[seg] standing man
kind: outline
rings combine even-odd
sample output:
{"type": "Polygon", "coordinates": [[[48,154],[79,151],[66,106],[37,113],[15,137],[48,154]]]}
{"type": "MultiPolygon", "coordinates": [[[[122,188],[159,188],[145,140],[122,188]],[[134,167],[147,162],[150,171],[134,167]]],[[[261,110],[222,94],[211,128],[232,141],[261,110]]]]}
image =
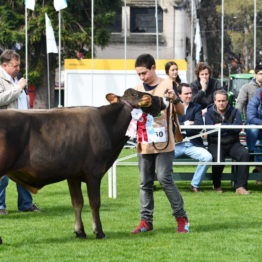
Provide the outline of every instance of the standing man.
{"type": "Polygon", "coordinates": [[[195,74],[197,78],[197,80],[196,80],[190,84],[192,88],[193,97],[192,100],[193,102],[201,105],[202,109],[202,115],[204,116],[206,112],[209,105],[213,104],[213,95],[216,90],[222,89],[222,88],[219,81],[211,77],[212,75],[212,70],[210,66],[206,63],[205,62],[201,62],[196,65],[195,72],[195,74]]]}
{"type": "MultiPolygon", "coordinates": [[[[205,119],[207,125],[242,125],[241,115],[239,111],[231,106],[228,102],[228,96],[225,90],[217,90],[214,94],[214,105],[208,108],[205,119]]],[[[249,155],[247,151],[241,143],[239,137],[240,129],[221,129],[221,141],[220,158],[223,163],[225,160],[226,156],[231,156],[230,157],[238,162],[249,162],[249,155]]],[[[237,166],[237,174],[235,186],[237,194],[246,195],[250,193],[247,189],[247,182],[249,174],[249,166],[245,165],[237,166]]],[[[213,182],[214,190],[222,194],[221,181],[221,175],[225,166],[223,165],[212,166],[213,182]]],[[[218,161],[217,160],[218,137],[217,132],[208,135],[208,149],[212,155],[214,161],[218,161]]]]}
{"type": "MultiPolygon", "coordinates": [[[[24,90],[27,84],[26,79],[22,78],[18,81],[17,76],[20,70],[20,56],[15,51],[11,50],[5,50],[0,57],[0,109],[28,109],[28,101],[27,96],[24,90]]],[[[32,202],[32,198],[31,193],[22,187],[21,185],[17,184],[18,200],[18,209],[21,211],[41,211],[32,202]]],[[[8,184],[8,178],[9,177],[5,176],[0,179],[0,214],[4,215],[8,213],[6,209],[5,194],[6,188],[8,184]]]]}
{"type": "MultiPolygon", "coordinates": [[[[173,84],[171,80],[158,77],[155,72],[156,66],[154,58],[149,54],[142,54],[136,59],[135,66],[136,71],[139,77],[144,82],[136,87],[136,90],[149,93],[153,95],[163,97],[167,93],[172,96],[173,102],[170,107],[170,113],[166,109],[161,112],[161,114],[153,119],[153,124],[155,135],[156,133],[154,141],[149,141],[145,136],[141,137],[138,136],[138,151],[140,178],[140,194],[141,216],[140,224],[130,233],[135,234],[143,232],[147,232],[153,230],[153,213],[154,209],[153,188],[155,173],[170,203],[172,209],[172,213],[176,219],[178,224],[177,233],[185,233],[189,232],[189,225],[186,213],[184,209],[184,203],[181,195],[177,187],[174,183],[172,176],[172,164],[174,155],[174,141],[172,117],[173,114],[183,114],[184,110],[180,100],[173,91],[173,84]]],[[[138,134],[141,133],[140,124],[138,124],[138,134]]],[[[143,120],[146,116],[140,118],[140,122],[144,122],[143,120]]]]}
{"type": "MultiPolygon", "coordinates": [[[[190,86],[185,83],[181,83],[177,88],[179,96],[183,103],[184,111],[184,115],[178,115],[180,125],[203,125],[203,118],[201,112],[201,106],[192,102],[192,90],[190,86]]],[[[212,156],[204,147],[203,142],[201,136],[178,144],[175,147],[175,158],[185,155],[190,157],[201,162],[212,162],[212,156]]],[[[206,172],[209,166],[207,165],[198,165],[194,174],[191,184],[190,190],[195,193],[200,192],[199,188],[201,183],[202,178],[206,172]]],[[[184,138],[185,138],[199,134],[199,130],[187,129],[183,129],[182,132],[184,138]]]]}

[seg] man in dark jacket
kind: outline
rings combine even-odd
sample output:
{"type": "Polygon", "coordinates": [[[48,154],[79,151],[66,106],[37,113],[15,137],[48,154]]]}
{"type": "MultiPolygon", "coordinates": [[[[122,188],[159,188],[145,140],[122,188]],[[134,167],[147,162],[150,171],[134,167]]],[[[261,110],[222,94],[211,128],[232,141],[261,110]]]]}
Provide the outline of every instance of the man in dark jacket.
{"type": "MultiPolygon", "coordinates": [[[[250,100],[247,107],[247,124],[250,125],[262,125],[262,88],[260,88],[256,91],[256,95],[250,99],[250,100]]],[[[253,128],[255,129],[247,129],[250,138],[249,145],[249,150],[252,152],[260,153],[262,152],[260,147],[256,147],[257,141],[260,145],[262,138],[262,131],[261,129],[257,129],[253,128]]],[[[262,162],[262,157],[260,156],[256,156],[255,159],[256,162],[262,162]]]]}
{"type": "MultiPolygon", "coordinates": [[[[206,114],[205,119],[207,125],[242,125],[241,115],[239,111],[231,106],[228,102],[228,97],[227,93],[223,90],[217,90],[214,94],[214,105],[209,107],[206,114]]],[[[221,143],[220,158],[221,162],[225,161],[226,156],[229,156],[233,159],[239,162],[249,162],[249,156],[248,152],[240,142],[239,135],[241,129],[221,129],[221,143]]],[[[245,165],[237,166],[237,174],[235,186],[237,194],[246,195],[250,193],[247,189],[247,182],[249,174],[249,166],[245,165]]],[[[213,179],[214,190],[221,193],[223,192],[221,186],[221,175],[224,169],[224,165],[217,165],[212,167],[213,179]]],[[[217,133],[213,133],[208,135],[208,149],[212,155],[214,161],[217,161],[217,155],[218,137],[217,133]]]]}
{"type": "MultiPolygon", "coordinates": [[[[183,129],[182,133],[185,139],[180,143],[176,145],[175,150],[175,158],[185,155],[190,157],[201,162],[212,162],[212,156],[204,147],[203,142],[201,136],[190,140],[189,137],[199,134],[200,129],[183,129]]],[[[203,120],[201,112],[201,106],[192,102],[192,89],[187,83],[183,83],[178,86],[177,90],[181,99],[183,103],[185,115],[178,115],[179,121],[181,126],[184,125],[203,125],[203,120]]],[[[207,165],[198,165],[194,174],[191,184],[190,190],[193,192],[200,192],[199,187],[203,176],[206,172],[209,166],[207,165]]]]}
{"type": "MultiPolygon", "coordinates": [[[[246,121],[247,119],[247,106],[249,102],[256,94],[257,90],[262,87],[262,65],[256,65],[255,70],[255,78],[251,81],[240,88],[240,91],[236,101],[236,108],[241,112],[239,113],[244,114],[244,117],[246,121]]],[[[260,147],[256,147],[256,144],[261,144],[262,142],[262,138],[260,135],[258,138],[258,129],[247,129],[245,130],[246,134],[246,138],[247,146],[249,150],[249,152],[254,152],[258,153],[262,152],[262,150],[260,147]]],[[[256,166],[254,170],[253,169],[253,173],[262,172],[262,166],[256,166]]],[[[262,162],[262,157],[260,156],[256,156],[255,159],[256,162],[262,162]]],[[[254,99],[250,108],[253,112],[254,106],[253,108],[254,102],[258,99],[254,99]]],[[[254,124],[254,116],[252,116],[252,123],[250,122],[248,123],[250,124],[254,124]]],[[[257,181],[258,184],[262,184],[262,181],[257,181]]],[[[250,116],[249,119],[250,120],[250,116]]]]}
{"type": "Polygon", "coordinates": [[[211,78],[212,72],[211,68],[210,67],[207,63],[201,62],[196,66],[195,73],[195,74],[197,78],[197,80],[196,80],[190,84],[192,88],[193,97],[192,101],[195,103],[200,104],[202,109],[202,115],[206,114],[207,108],[207,107],[213,103],[213,95],[216,90],[222,89],[222,88],[219,81],[213,78],[211,78]]]}

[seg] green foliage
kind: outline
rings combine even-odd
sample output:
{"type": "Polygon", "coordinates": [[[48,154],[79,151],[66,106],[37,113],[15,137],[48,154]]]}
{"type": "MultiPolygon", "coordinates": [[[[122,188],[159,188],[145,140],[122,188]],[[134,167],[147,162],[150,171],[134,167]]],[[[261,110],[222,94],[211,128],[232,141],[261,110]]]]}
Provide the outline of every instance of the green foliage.
{"type": "MultiPolygon", "coordinates": [[[[68,0],[68,8],[61,10],[61,44],[62,58],[76,58],[76,54],[81,50],[87,59],[91,56],[91,0],[68,0]]],[[[46,91],[46,48],[45,25],[45,11],[48,15],[54,29],[56,39],[58,45],[58,12],[54,11],[53,0],[37,0],[34,11],[28,10],[28,60],[29,71],[37,71],[41,73],[42,81],[42,86],[46,91]]],[[[0,0],[0,47],[5,49],[8,48],[14,49],[18,42],[22,48],[18,51],[22,58],[22,63],[25,56],[25,17],[24,0],[0,0]]],[[[115,10],[121,6],[121,0],[96,0],[94,3],[94,19],[94,45],[103,47],[107,45],[110,39],[110,33],[107,28],[113,21],[115,10]]],[[[57,55],[50,54],[50,73],[57,67],[57,55]]]]}
{"type": "MultiPolygon", "coordinates": [[[[225,35],[224,42],[224,53],[226,69],[227,69],[233,73],[247,71],[253,68],[253,62],[254,52],[253,48],[254,44],[254,0],[235,0],[233,1],[224,1],[224,9],[225,13],[224,20],[224,31],[225,35]]],[[[202,0],[201,2],[200,19],[204,28],[207,43],[208,57],[208,62],[215,68],[220,69],[220,55],[221,41],[220,37],[221,29],[221,0],[202,0]]],[[[257,46],[256,51],[257,63],[261,62],[262,57],[259,52],[262,51],[262,36],[259,32],[262,25],[262,10],[261,1],[257,1],[257,46]]]]}
{"type": "Polygon", "coordinates": [[[36,87],[40,84],[41,78],[40,73],[38,72],[39,71],[33,70],[29,72],[28,75],[28,83],[29,85],[32,84],[36,86],[36,87]]]}
{"type": "MultiPolygon", "coordinates": [[[[213,70],[214,77],[218,78],[220,70],[221,58],[221,25],[220,27],[221,22],[220,15],[215,7],[222,2],[219,0],[201,0],[201,8],[197,11],[200,19],[200,27],[202,32],[202,36],[206,41],[207,58],[207,62],[212,66],[213,70]]],[[[231,44],[230,39],[226,33],[224,39],[225,43],[224,45],[225,47],[225,53],[230,52],[231,44]]]]}
{"type": "MultiPolygon", "coordinates": [[[[91,26],[91,0],[72,0],[68,2],[68,8],[62,10],[62,45],[64,49],[64,55],[75,57],[75,52],[81,50],[84,46],[88,50],[90,50],[91,26]]],[[[13,48],[16,42],[18,42],[23,44],[25,39],[24,32],[25,28],[24,27],[25,22],[23,1],[6,1],[0,0],[0,45],[6,48],[13,48]]],[[[29,47],[33,54],[38,53],[40,45],[41,47],[41,54],[45,53],[45,46],[41,43],[45,36],[45,19],[44,12],[48,14],[57,37],[58,37],[58,15],[53,6],[53,0],[47,1],[37,1],[34,11],[28,10],[28,19],[29,47]]],[[[121,6],[121,1],[119,0],[112,1],[108,0],[101,0],[99,1],[94,1],[95,4],[94,9],[95,14],[94,18],[95,38],[95,44],[99,46],[105,46],[111,37],[107,28],[113,21],[115,10],[121,6]]]]}

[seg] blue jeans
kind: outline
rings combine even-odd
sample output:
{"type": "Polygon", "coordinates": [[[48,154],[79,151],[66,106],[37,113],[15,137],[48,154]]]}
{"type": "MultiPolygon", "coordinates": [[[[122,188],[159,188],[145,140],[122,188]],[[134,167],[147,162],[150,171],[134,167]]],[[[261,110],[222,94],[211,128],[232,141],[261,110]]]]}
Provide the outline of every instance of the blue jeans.
{"type": "MultiPolygon", "coordinates": [[[[201,162],[211,162],[212,160],[212,155],[204,148],[195,146],[190,142],[183,142],[176,145],[175,148],[174,155],[175,153],[175,158],[182,157],[180,156],[185,155],[193,159],[197,160],[201,162]]],[[[207,165],[199,165],[199,163],[195,171],[191,184],[194,187],[199,188],[201,181],[209,166],[207,165]]]]}
{"type": "MultiPolygon", "coordinates": [[[[262,130],[258,129],[247,129],[245,130],[246,134],[247,145],[249,152],[261,153],[262,151],[262,147],[256,147],[257,144],[262,144],[262,130]]],[[[262,162],[262,156],[255,156],[254,160],[256,161],[254,162],[262,162]]]]}
{"type": "MultiPolygon", "coordinates": [[[[20,184],[15,184],[17,185],[18,199],[18,210],[22,211],[31,208],[33,204],[32,201],[32,196],[30,192],[22,187],[20,184]]],[[[0,209],[5,209],[6,207],[5,199],[6,187],[8,186],[8,182],[9,180],[7,176],[2,176],[4,177],[0,178],[0,209]]]]}

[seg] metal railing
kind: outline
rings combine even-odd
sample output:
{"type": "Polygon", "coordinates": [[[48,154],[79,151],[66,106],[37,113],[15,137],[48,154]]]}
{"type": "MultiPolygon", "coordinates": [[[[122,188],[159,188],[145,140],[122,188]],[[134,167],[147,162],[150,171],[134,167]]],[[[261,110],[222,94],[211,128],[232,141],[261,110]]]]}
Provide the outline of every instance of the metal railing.
{"type": "MultiPolygon", "coordinates": [[[[180,162],[173,162],[173,165],[199,165],[197,164],[206,165],[250,165],[255,166],[262,165],[262,162],[245,162],[227,161],[221,162],[220,159],[221,137],[221,129],[241,129],[239,130],[248,129],[262,129],[262,125],[193,125],[189,126],[181,126],[181,129],[200,129],[205,131],[200,133],[203,137],[206,133],[210,133],[210,129],[213,132],[217,132],[218,138],[218,143],[217,162],[200,162],[196,161],[186,162],[178,161],[180,162]]],[[[137,153],[120,158],[118,158],[108,172],[108,194],[109,198],[117,198],[117,166],[138,166],[138,162],[122,162],[125,160],[131,159],[137,156],[137,153]]],[[[135,143],[131,147],[135,148],[135,143]]]]}

